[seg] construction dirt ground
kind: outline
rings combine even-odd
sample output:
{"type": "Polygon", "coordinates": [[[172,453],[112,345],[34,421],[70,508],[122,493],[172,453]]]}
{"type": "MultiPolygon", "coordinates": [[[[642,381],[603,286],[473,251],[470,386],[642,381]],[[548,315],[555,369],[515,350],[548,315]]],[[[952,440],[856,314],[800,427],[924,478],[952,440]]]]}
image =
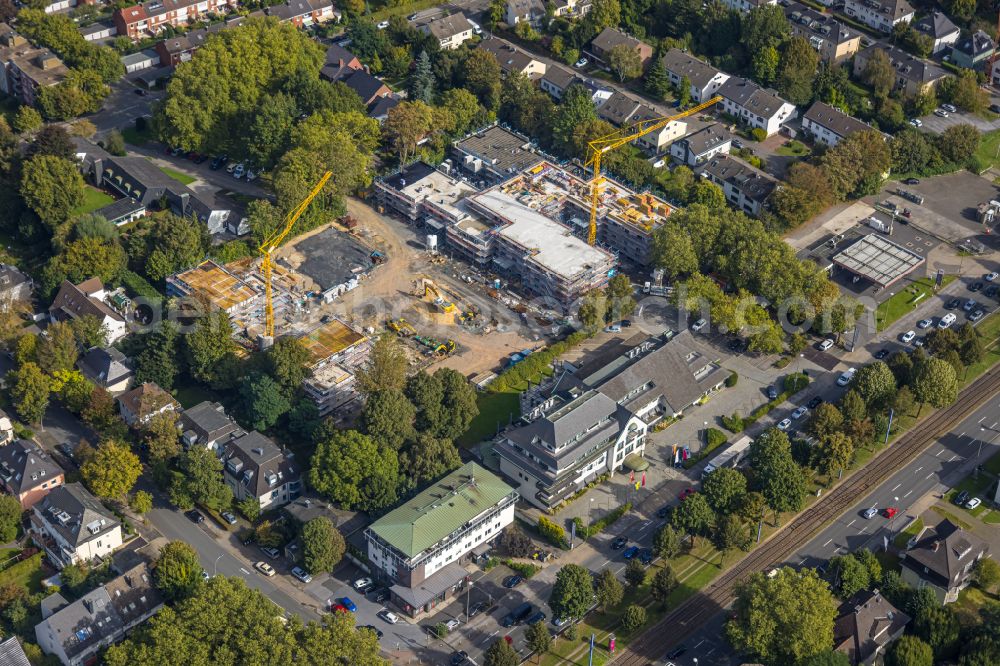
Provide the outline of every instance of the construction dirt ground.
{"type": "MultiPolygon", "coordinates": [[[[384,253],[388,260],[378,266],[353,290],[322,306],[312,317],[317,319],[325,314],[335,314],[356,327],[382,331],[389,320],[404,318],[420,336],[442,340],[455,340],[456,351],[446,356],[425,355],[429,371],[441,367],[450,367],[469,377],[501,367],[505,358],[513,353],[545,344],[544,336],[522,325],[518,314],[487,295],[484,286],[467,284],[459,276],[468,269],[460,263],[437,258],[427,252],[414,230],[398,221],[383,216],[366,203],[355,198],[347,198],[348,215],[358,223],[350,232],[370,248],[384,253]],[[435,286],[442,296],[456,305],[456,312],[444,313],[424,293],[425,280],[435,286]],[[460,313],[470,309],[478,310],[485,321],[496,320],[496,325],[472,328],[458,323],[460,313]]],[[[329,227],[325,225],[295,238],[278,252],[278,256],[293,259],[302,252],[295,248],[329,227]]]]}

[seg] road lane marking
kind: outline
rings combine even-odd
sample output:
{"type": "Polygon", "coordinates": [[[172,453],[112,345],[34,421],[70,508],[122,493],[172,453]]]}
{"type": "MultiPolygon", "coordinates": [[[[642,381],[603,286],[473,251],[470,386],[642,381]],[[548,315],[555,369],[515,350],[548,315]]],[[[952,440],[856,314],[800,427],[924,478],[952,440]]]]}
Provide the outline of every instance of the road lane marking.
{"type": "Polygon", "coordinates": [[[936,453],[934,454],[936,458],[937,457],[942,453],[944,452],[944,449],[940,450],[936,453]]]}
{"type": "Polygon", "coordinates": [[[946,462],[952,462],[957,458],[959,458],[958,454],[954,455],[946,462]]]}
{"type": "Polygon", "coordinates": [[[934,473],[932,472],[925,476],[925,479],[929,479],[934,476],[934,473]]]}
{"type": "Polygon", "coordinates": [[[822,547],[825,547],[830,544],[833,540],[833,538],[831,538],[826,542],[824,543],[822,547]]]}
{"type": "Polygon", "coordinates": [[[923,468],[923,466],[921,466],[914,470],[914,473],[916,473],[922,470],[923,468]]]}
{"type": "Polygon", "coordinates": [[[857,520],[858,519],[855,519],[848,523],[847,527],[849,527],[853,525],[857,520]]]}
{"type": "Polygon", "coordinates": [[[890,492],[895,492],[895,490],[899,488],[902,484],[900,483],[893,488],[892,488],[890,492]]]}
{"type": "Polygon", "coordinates": [[[249,575],[250,575],[251,572],[246,569],[241,567],[240,569],[244,574],[249,575]]]}
{"type": "Polygon", "coordinates": [[[907,493],[903,495],[903,499],[904,498],[908,496],[912,493],[912,488],[911,490],[907,492],[907,493]]]}

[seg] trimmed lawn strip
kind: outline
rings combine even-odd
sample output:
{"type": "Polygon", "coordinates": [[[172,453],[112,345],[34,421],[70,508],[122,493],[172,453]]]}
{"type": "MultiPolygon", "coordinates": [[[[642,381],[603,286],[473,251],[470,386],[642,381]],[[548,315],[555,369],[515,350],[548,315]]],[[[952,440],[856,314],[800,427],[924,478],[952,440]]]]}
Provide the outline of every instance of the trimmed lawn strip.
{"type": "Polygon", "coordinates": [[[84,201],[76,208],[72,211],[72,215],[76,216],[90,213],[114,202],[115,199],[98,189],[90,186],[86,186],[84,194],[84,201]]]}
{"type": "MultiPolygon", "coordinates": [[[[929,296],[935,293],[933,278],[927,277],[915,281],[879,305],[876,310],[877,331],[882,331],[903,316],[911,312],[929,296]]],[[[956,278],[952,275],[945,275],[942,282],[942,288],[946,286],[956,278]]]]}
{"type": "Polygon", "coordinates": [[[894,537],[893,543],[898,548],[905,548],[906,545],[910,538],[917,535],[923,527],[923,521],[918,517],[911,522],[906,528],[894,537]]]}
{"type": "Polygon", "coordinates": [[[971,525],[943,507],[937,504],[930,506],[931,510],[959,526],[960,527],[965,530],[971,530],[971,525]]]}
{"type": "Polygon", "coordinates": [[[517,418],[520,414],[519,394],[510,392],[496,393],[483,392],[478,394],[477,399],[479,414],[471,422],[468,429],[456,442],[459,446],[468,447],[493,437],[497,431],[498,425],[502,427],[507,425],[512,417],[517,418]]]}
{"type": "Polygon", "coordinates": [[[994,166],[1000,165],[1000,160],[998,160],[998,151],[1000,151],[1000,130],[994,130],[981,135],[978,149],[975,151],[975,156],[985,163],[988,163],[994,166]]]}
{"type": "Polygon", "coordinates": [[[40,552],[27,559],[13,565],[0,573],[0,587],[12,584],[18,585],[24,588],[31,594],[41,591],[41,582],[45,577],[42,567],[42,553],[40,552]]]}
{"type": "Polygon", "coordinates": [[[190,184],[196,180],[196,178],[167,167],[158,167],[161,172],[170,177],[186,185],[190,184]]]}

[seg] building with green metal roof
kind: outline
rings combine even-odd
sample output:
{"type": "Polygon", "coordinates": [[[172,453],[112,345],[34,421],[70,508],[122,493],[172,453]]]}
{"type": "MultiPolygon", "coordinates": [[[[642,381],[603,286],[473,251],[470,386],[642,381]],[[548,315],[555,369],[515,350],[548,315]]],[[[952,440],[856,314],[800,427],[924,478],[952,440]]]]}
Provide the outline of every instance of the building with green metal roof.
{"type": "Polygon", "coordinates": [[[475,463],[467,463],[429,486],[368,527],[366,534],[369,559],[381,574],[393,582],[391,589],[394,602],[413,617],[433,607],[462,585],[467,575],[461,561],[471,551],[495,539],[514,519],[514,506],[519,497],[518,492],[496,475],[475,463]]]}

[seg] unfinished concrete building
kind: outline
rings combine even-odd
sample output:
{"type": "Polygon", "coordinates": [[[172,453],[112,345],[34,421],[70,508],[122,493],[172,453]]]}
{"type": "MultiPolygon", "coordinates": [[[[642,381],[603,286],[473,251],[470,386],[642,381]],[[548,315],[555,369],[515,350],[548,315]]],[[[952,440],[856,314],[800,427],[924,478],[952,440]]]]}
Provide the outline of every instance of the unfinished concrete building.
{"type": "Polygon", "coordinates": [[[356,390],[355,371],[367,360],[371,345],[369,338],[337,319],[333,319],[309,332],[300,338],[303,345],[311,354],[312,361],[310,367],[312,374],[304,383],[305,392],[316,404],[321,417],[335,413],[347,407],[360,397],[356,390]]]}
{"type": "Polygon", "coordinates": [[[235,330],[243,330],[258,323],[263,318],[264,298],[263,287],[257,288],[232,271],[211,260],[206,260],[193,269],[177,273],[166,278],[167,297],[196,299],[202,303],[226,311],[235,330]]]}

